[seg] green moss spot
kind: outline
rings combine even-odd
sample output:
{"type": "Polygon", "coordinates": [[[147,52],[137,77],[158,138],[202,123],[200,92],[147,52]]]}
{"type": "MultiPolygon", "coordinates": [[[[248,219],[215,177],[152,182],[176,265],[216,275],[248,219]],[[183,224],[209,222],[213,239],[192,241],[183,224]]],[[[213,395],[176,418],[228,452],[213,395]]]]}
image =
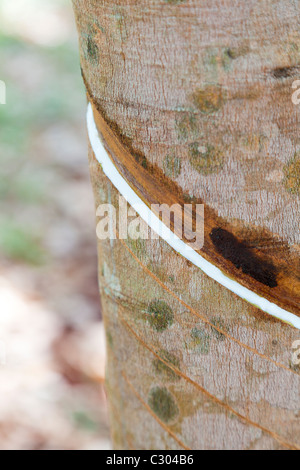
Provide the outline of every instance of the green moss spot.
{"type": "MultiPolygon", "coordinates": [[[[212,326],[213,325],[220,329],[225,331],[226,329],[226,327],[224,321],[219,317],[215,317],[211,319],[212,326]]],[[[214,328],[212,328],[212,332],[220,342],[225,340],[225,335],[214,328]]]]}
{"type": "Polygon", "coordinates": [[[189,349],[193,349],[200,353],[205,355],[209,354],[210,346],[210,337],[204,330],[196,328],[194,328],[191,332],[191,337],[192,339],[188,346],[189,346],[189,349]]]}
{"type": "Polygon", "coordinates": [[[174,420],[179,414],[179,409],[172,394],[165,387],[159,388],[161,387],[155,387],[151,389],[149,394],[148,403],[153,412],[164,422],[167,423],[174,420]]]}
{"type": "Polygon", "coordinates": [[[207,114],[211,114],[219,111],[226,101],[226,97],[223,90],[221,86],[215,85],[206,85],[205,87],[196,91],[193,95],[193,100],[194,104],[202,113],[207,114]]]}
{"type": "Polygon", "coordinates": [[[227,53],[227,51],[223,51],[222,55],[221,56],[221,62],[222,66],[225,71],[229,71],[231,67],[232,62],[230,58],[227,53]]]}
{"type": "Polygon", "coordinates": [[[234,60],[240,57],[247,55],[250,51],[249,45],[243,44],[241,46],[228,48],[226,51],[226,55],[232,60],[234,60]]]}
{"type": "Polygon", "coordinates": [[[216,173],[222,169],[224,164],[223,157],[222,153],[217,149],[211,145],[203,146],[198,142],[194,142],[189,146],[190,156],[190,162],[193,168],[202,174],[206,176],[210,174],[216,173]]]}
{"type": "MultiPolygon", "coordinates": [[[[147,169],[148,167],[148,163],[146,158],[145,155],[142,154],[142,152],[136,150],[131,148],[131,151],[131,152],[137,163],[139,163],[143,168],[147,169]]],[[[126,138],[125,143],[126,143],[126,139],[127,141],[128,142],[130,147],[133,147],[132,146],[129,140],[127,139],[126,138]]]]}
{"type": "Polygon", "coordinates": [[[166,362],[173,366],[177,369],[180,369],[180,362],[178,358],[174,355],[166,350],[162,350],[161,352],[160,350],[160,356],[162,360],[158,359],[154,360],[153,363],[154,368],[157,374],[161,376],[166,380],[172,382],[180,380],[180,375],[176,374],[176,372],[166,364],[166,362]]]}
{"type": "Polygon", "coordinates": [[[295,194],[299,195],[300,193],[300,153],[296,153],[293,159],[286,165],[284,169],[285,179],[284,181],[286,189],[293,194],[295,194]]]}
{"type": "Polygon", "coordinates": [[[99,50],[97,45],[93,37],[91,36],[90,35],[87,39],[87,53],[88,61],[89,59],[92,64],[97,64],[98,62],[99,54],[99,50]]]}
{"type": "Polygon", "coordinates": [[[214,81],[221,71],[220,68],[222,67],[226,72],[230,70],[232,66],[232,59],[228,53],[228,49],[214,47],[207,49],[205,57],[203,62],[206,72],[208,72],[214,81]]]}
{"type": "Polygon", "coordinates": [[[107,343],[110,347],[111,348],[113,348],[113,339],[112,335],[110,331],[107,331],[106,335],[107,343]]]}
{"type": "Polygon", "coordinates": [[[157,331],[161,332],[165,330],[173,324],[174,319],[174,315],[172,310],[165,301],[155,300],[149,306],[147,312],[149,317],[148,319],[151,326],[157,331]]]}
{"type": "Polygon", "coordinates": [[[176,120],[175,130],[176,130],[178,137],[179,141],[186,141],[189,139],[194,139],[198,137],[199,131],[198,125],[196,117],[194,113],[183,113],[185,114],[179,116],[176,120]]]}
{"type": "Polygon", "coordinates": [[[165,174],[169,177],[171,178],[175,178],[179,176],[181,172],[181,159],[175,156],[175,154],[170,154],[172,155],[167,155],[164,160],[163,166],[165,174]]]}
{"type": "Polygon", "coordinates": [[[147,169],[148,165],[146,158],[144,157],[141,163],[143,168],[146,169],[147,169]]]}

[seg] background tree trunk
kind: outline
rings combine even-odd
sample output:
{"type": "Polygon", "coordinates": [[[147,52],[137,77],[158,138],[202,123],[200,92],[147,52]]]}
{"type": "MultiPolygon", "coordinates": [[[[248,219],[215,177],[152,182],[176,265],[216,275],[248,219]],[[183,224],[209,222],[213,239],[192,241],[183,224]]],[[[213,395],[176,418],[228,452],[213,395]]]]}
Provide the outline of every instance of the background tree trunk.
{"type": "MultiPolygon", "coordinates": [[[[156,183],[158,202],[205,202],[205,244],[202,255],[245,286],[299,316],[299,210],[300,172],[299,109],[292,102],[292,83],[300,74],[300,8],[298,0],[73,0],[79,35],[83,76],[99,130],[114,161],[145,200],[149,199],[151,182],[156,183]],[[149,188],[139,185],[138,181],[149,181],[149,188]]],[[[116,449],[300,449],[299,368],[292,360],[292,345],[300,336],[297,329],[272,317],[228,291],[175,252],[162,240],[118,240],[99,241],[99,274],[108,350],[107,381],[113,440],[116,449]]],[[[105,176],[90,147],[90,166],[96,204],[111,202],[118,208],[119,193],[105,176]]]]}

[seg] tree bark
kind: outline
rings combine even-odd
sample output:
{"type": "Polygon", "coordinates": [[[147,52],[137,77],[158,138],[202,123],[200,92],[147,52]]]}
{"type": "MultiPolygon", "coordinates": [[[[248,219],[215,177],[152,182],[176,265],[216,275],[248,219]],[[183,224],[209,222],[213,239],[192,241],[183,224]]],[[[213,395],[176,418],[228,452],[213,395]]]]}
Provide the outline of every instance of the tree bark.
{"type": "MultiPolygon", "coordinates": [[[[79,35],[82,73],[99,132],[112,160],[123,176],[146,203],[205,203],[205,242],[201,255],[243,286],[299,317],[300,286],[300,236],[299,232],[300,174],[299,107],[292,103],[293,83],[300,75],[300,3],[292,0],[73,0],[79,35]]],[[[177,253],[164,240],[99,240],[99,280],[107,337],[107,383],[113,441],[116,449],[300,449],[299,367],[293,359],[293,344],[300,339],[299,330],[271,316],[227,290],[177,253]]],[[[119,210],[119,193],[104,174],[90,146],[89,159],[96,204],[111,203],[119,210]]]]}

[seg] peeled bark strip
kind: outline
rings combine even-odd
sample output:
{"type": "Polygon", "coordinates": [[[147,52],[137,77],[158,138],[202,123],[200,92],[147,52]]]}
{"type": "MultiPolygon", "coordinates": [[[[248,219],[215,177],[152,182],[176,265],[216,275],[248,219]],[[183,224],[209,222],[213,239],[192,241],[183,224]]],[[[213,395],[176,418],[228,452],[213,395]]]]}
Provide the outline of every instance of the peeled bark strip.
{"type": "MultiPolygon", "coordinates": [[[[81,62],[88,97],[94,108],[97,127],[114,162],[125,178],[146,203],[205,203],[205,245],[200,254],[246,287],[299,316],[300,277],[299,192],[300,166],[299,108],[292,103],[293,83],[300,75],[300,4],[291,0],[206,0],[167,1],[161,0],[73,0],[80,40],[81,62]]],[[[162,240],[115,240],[99,241],[99,273],[108,349],[107,387],[110,403],[113,438],[115,449],[300,449],[299,368],[292,361],[292,345],[300,336],[298,330],[269,316],[225,289],[177,254],[162,240]]],[[[96,205],[109,202],[119,207],[119,194],[105,176],[90,148],[90,165],[96,205]]]]}

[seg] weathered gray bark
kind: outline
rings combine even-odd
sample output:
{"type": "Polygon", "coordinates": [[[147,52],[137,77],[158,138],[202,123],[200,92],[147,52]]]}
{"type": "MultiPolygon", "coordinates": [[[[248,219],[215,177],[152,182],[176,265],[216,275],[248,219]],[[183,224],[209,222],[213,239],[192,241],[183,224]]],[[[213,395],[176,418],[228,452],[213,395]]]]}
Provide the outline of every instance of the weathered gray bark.
{"type": "MultiPolygon", "coordinates": [[[[300,173],[299,108],[291,102],[293,80],[300,77],[300,6],[298,1],[286,0],[73,0],[79,35],[83,75],[94,110],[115,134],[115,140],[136,158],[137,163],[132,172],[149,171],[153,177],[163,174],[175,183],[187,201],[202,200],[206,205],[209,227],[231,234],[239,249],[245,247],[254,264],[251,269],[231,255],[222,260],[224,249],[215,250],[210,230],[207,237],[205,255],[241,282],[299,315],[299,235],[300,173]]],[[[107,388],[110,402],[111,421],[114,444],[117,449],[283,449],[300,447],[299,368],[292,364],[292,343],[300,337],[298,330],[267,315],[223,288],[177,254],[163,241],[114,241],[99,241],[99,263],[100,285],[108,344],[107,388]]],[[[96,205],[112,201],[118,207],[118,193],[105,176],[90,149],[90,165],[96,205]]],[[[160,177],[157,181],[158,186],[165,183],[160,177]]]]}

